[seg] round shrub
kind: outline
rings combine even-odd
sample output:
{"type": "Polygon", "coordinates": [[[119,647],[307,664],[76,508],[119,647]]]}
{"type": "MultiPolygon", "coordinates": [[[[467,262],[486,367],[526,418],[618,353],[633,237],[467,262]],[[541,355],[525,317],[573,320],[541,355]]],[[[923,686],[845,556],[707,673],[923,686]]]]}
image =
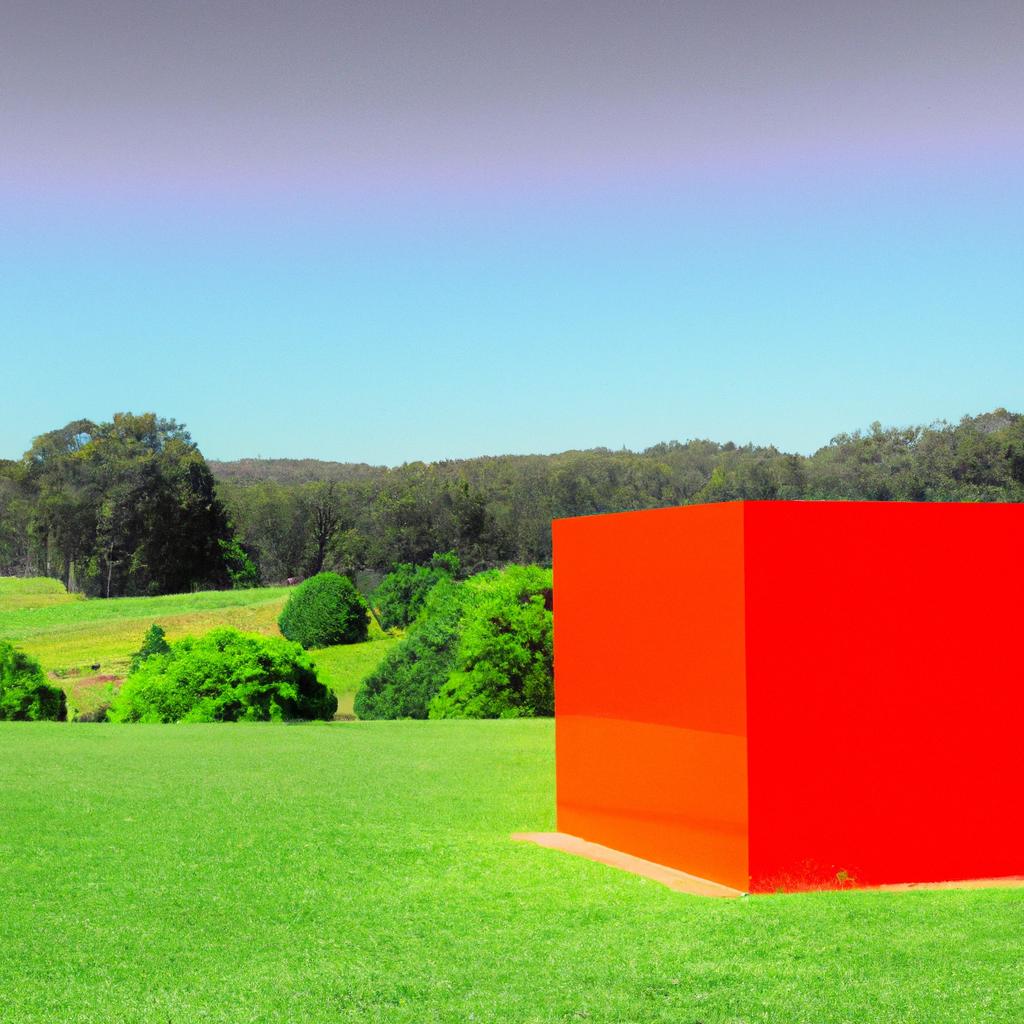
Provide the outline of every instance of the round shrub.
{"type": "Polygon", "coordinates": [[[8,642],[0,641],[0,720],[14,720],[31,721],[46,720],[65,721],[67,712],[65,693],[59,688],[49,684],[41,667],[35,660],[8,642]]]}
{"type": "Polygon", "coordinates": [[[312,577],[298,586],[290,596],[278,620],[279,628],[284,636],[308,649],[366,641],[368,633],[368,610],[365,601],[348,578],[326,571],[312,577]]]}
{"type": "Polygon", "coordinates": [[[244,634],[230,628],[220,628],[198,638],[188,637],[170,644],[167,652],[150,655],[133,670],[112,703],[107,717],[114,722],[174,722],[259,721],[332,718],[337,708],[336,696],[318,680],[314,666],[300,646],[282,639],[244,634]]]}

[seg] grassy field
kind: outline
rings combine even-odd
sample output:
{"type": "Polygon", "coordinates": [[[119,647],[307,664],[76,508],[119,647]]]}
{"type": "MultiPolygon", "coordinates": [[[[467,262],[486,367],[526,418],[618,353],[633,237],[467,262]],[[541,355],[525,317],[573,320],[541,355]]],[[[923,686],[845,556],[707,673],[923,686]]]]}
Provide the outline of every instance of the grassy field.
{"type": "Polygon", "coordinates": [[[606,867],[507,839],[510,831],[553,828],[552,723],[541,721],[356,723],[289,726],[124,726],[15,723],[0,725],[0,1017],[7,1024],[254,1022],[669,1022],[676,1024],[895,1022],[954,1024],[1024,1021],[1021,942],[1024,896],[1019,890],[814,894],[713,901],[690,897],[606,867]]]}
{"type": "MultiPolygon", "coordinates": [[[[126,673],[131,653],[139,647],[146,630],[155,622],[165,629],[169,639],[200,634],[223,624],[248,632],[280,636],[276,621],[291,588],[215,591],[147,598],[88,599],[68,594],[57,580],[0,578],[0,638],[12,641],[39,660],[46,670],[57,675],[77,707],[87,710],[100,698],[104,684],[119,681],[126,673]]],[[[372,619],[369,643],[312,651],[321,679],[339,695],[339,715],[350,715],[357,684],[398,640],[384,635],[372,619]]]]}

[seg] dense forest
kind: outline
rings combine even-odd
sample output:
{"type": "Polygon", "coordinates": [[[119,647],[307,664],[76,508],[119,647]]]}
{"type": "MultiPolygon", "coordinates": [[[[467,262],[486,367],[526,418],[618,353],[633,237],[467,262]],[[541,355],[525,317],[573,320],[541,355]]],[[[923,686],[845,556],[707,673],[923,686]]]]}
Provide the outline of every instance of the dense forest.
{"type": "Polygon", "coordinates": [[[658,444],[643,451],[596,449],[548,455],[502,456],[385,467],[306,460],[250,460],[206,463],[185,431],[174,422],[122,414],[104,426],[80,422],[38,438],[21,461],[0,463],[0,574],[55,574],[92,593],[145,593],[260,579],[269,583],[331,569],[345,573],[386,570],[399,562],[426,563],[434,552],[454,551],[466,573],[511,562],[544,564],[550,562],[550,520],[557,517],[736,499],[1024,501],[1024,415],[1000,409],[954,423],[888,429],[874,423],[867,431],[840,435],[809,457],[774,448],[699,440],[658,444]]]}
{"type": "Polygon", "coordinates": [[[809,457],[774,448],[699,440],[658,444],[640,452],[596,449],[548,455],[504,456],[405,465],[395,468],[311,461],[261,460],[211,464],[223,500],[243,544],[258,561],[267,580],[321,569],[384,569],[398,562],[425,563],[434,551],[455,551],[468,571],[511,562],[549,564],[551,518],[735,499],[787,499],[1024,501],[1024,416],[1000,409],[952,424],[886,429],[875,423],[868,431],[840,435],[809,457]]]}

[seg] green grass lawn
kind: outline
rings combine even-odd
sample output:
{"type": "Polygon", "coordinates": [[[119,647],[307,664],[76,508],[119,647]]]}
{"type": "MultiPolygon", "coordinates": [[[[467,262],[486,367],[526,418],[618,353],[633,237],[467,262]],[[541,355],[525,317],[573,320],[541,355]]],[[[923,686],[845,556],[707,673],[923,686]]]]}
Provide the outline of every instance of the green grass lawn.
{"type": "Polygon", "coordinates": [[[353,716],[353,702],[360,683],[377,665],[388,651],[401,641],[401,637],[385,636],[376,624],[372,621],[369,641],[365,643],[335,646],[308,652],[317,667],[318,677],[333,689],[339,700],[338,716],[347,718],[353,716]]]}
{"type": "Polygon", "coordinates": [[[811,894],[713,901],[680,894],[613,869],[507,839],[513,831],[553,828],[552,722],[542,720],[271,725],[118,726],[17,723],[0,725],[0,1017],[6,1024],[67,1022],[181,1024],[196,1022],[572,1022],[704,1024],[751,1022],[971,1024],[1024,1021],[1024,893],[1018,890],[811,894]]]}
{"type": "MultiPolygon", "coordinates": [[[[85,599],[80,595],[69,595],[57,580],[0,578],[0,639],[10,640],[39,660],[45,670],[56,673],[77,708],[88,710],[101,699],[107,682],[117,683],[126,674],[131,653],[137,650],[148,627],[155,622],[165,629],[169,639],[201,634],[218,626],[230,626],[246,632],[280,636],[276,620],[292,588],[285,587],[203,592],[147,598],[85,599]]],[[[357,686],[398,640],[384,635],[372,618],[368,643],[311,651],[321,679],[339,695],[339,715],[350,715],[357,686]]]]}

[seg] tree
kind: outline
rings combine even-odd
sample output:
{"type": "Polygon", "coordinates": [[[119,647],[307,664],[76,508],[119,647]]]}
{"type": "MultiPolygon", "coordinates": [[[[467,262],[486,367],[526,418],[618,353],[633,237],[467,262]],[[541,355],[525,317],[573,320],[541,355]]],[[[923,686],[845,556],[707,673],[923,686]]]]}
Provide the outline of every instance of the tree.
{"type": "Polygon", "coordinates": [[[309,575],[314,576],[323,570],[327,552],[341,525],[342,517],[336,482],[330,481],[309,485],[305,498],[307,513],[311,526],[311,540],[312,552],[309,570],[309,575]]]}
{"type": "Polygon", "coordinates": [[[221,543],[232,540],[226,514],[216,495],[212,473],[187,431],[176,423],[151,414],[117,413],[109,424],[81,420],[37,438],[22,460],[21,488],[31,507],[29,533],[33,547],[40,553],[46,574],[61,577],[69,588],[79,580],[88,592],[104,596],[182,592],[198,587],[225,586],[230,582],[221,543]]]}
{"type": "Polygon", "coordinates": [[[409,563],[401,563],[386,575],[373,593],[373,601],[382,629],[406,628],[414,621],[420,612],[430,591],[440,580],[456,576],[459,569],[459,558],[452,552],[433,555],[429,565],[416,566],[409,563]]]}
{"type": "Polygon", "coordinates": [[[166,638],[165,630],[159,625],[154,623],[145,634],[141,647],[131,655],[129,672],[133,672],[141,666],[143,662],[154,656],[168,654],[171,650],[166,638]]]}
{"type": "Polygon", "coordinates": [[[257,564],[236,538],[233,537],[229,540],[220,539],[219,543],[228,575],[233,589],[243,589],[259,587],[261,580],[261,573],[257,564]]]}

